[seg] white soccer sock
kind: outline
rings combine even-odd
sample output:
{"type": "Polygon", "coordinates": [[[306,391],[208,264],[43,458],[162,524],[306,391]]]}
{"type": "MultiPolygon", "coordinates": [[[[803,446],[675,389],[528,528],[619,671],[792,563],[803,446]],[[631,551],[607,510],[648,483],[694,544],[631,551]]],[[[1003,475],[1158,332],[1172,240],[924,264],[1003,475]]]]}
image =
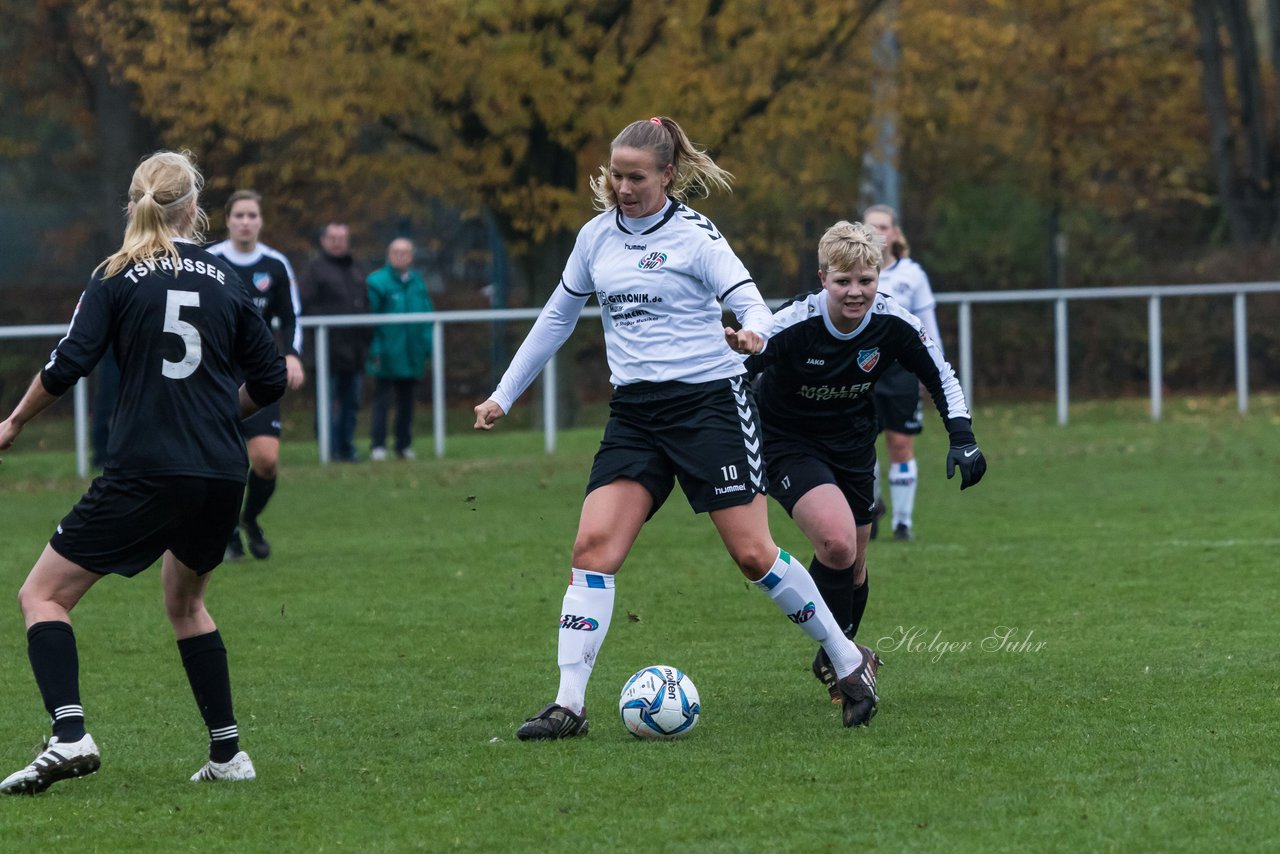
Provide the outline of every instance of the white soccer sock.
{"type": "Polygon", "coordinates": [[[767,594],[789,619],[824,647],[841,679],[861,664],[862,656],[856,646],[844,635],[805,567],[784,550],[780,549],[778,557],[770,571],[761,579],[753,583],[767,594]]]}
{"type": "Polygon", "coordinates": [[[918,470],[915,458],[902,463],[891,463],[889,480],[893,514],[893,527],[904,523],[909,529],[912,525],[913,511],[916,491],[918,470]]]}
{"type": "Polygon", "coordinates": [[[575,569],[571,571],[572,580],[564,596],[558,638],[558,663],[560,670],[560,683],[555,703],[581,714],[585,704],[585,690],[599,649],[608,631],[615,598],[614,576],[575,569]]]}

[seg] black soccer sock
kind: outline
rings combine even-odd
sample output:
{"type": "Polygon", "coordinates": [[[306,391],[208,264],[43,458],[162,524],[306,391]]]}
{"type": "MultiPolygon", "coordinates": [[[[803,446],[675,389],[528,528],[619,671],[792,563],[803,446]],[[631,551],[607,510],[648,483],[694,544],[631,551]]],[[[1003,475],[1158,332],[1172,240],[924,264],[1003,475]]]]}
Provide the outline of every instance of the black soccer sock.
{"type": "Polygon", "coordinates": [[[813,579],[823,599],[842,631],[848,636],[852,636],[849,628],[853,614],[854,589],[852,568],[836,569],[822,564],[815,555],[809,564],[809,574],[813,579]]]}
{"type": "Polygon", "coordinates": [[[233,710],[226,650],[218,631],[177,641],[182,661],[198,707],[210,734],[210,760],[217,762],[227,762],[238,753],[238,730],[233,710]]]}
{"type": "Polygon", "coordinates": [[[251,470],[248,477],[247,495],[243,513],[243,521],[248,524],[256,524],[258,516],[262,513],[276,488],[277,478],[268,479],[260,477],[251,470]]]}
{"type": "MultiPolygon", "coordinates": [[[[849,630],[846,632],[846,636],[851,639],[855,637],[866,608],[869,589],[869,574],[868,574],[861,585],[857,585],[852,592],[852,608],[851,613],[852,617],[849,630]]],[[[852,570],[849,575],[852,579],[852,570]]]]}
{"type": "Polygon", "coordinates": [[[65,743],[78,741],[85,736],[84,714],[80,699],[78,680],[78,656],[75,638],[71,625],[61,621],[46,621],[33,624],[27,631],[29,660],[46,709],[52,720],[52,734],[65,743]]]}

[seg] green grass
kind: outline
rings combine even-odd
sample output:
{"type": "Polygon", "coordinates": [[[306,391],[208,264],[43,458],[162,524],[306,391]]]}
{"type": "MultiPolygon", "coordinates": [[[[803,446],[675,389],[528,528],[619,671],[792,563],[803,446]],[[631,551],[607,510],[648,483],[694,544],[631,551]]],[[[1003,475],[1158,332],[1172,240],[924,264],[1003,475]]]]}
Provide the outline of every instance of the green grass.
{"type": "MultiPolygon", "coordinates": [[[[558,455],[541,454],[541,433],[451,434],[447,460],[319,468],[310,443],[286,444],[282,483],[264,521],[276,552],[269,561],[220,568],[209,602],[229,646],[241,733],[261,776],[254,784],[195,786],[185,780],[204,760],[204,735],[161,608],[158,572],[101,582],[75,611],[85,706],[105,763],[94,777],[59,784],[38,798],[0,801],[0,840],[34,849],[255,851],[452,849],[529,850],[1242,851],[1280,848],[1277,611],[1280,606],[1280,398],[1267,397],[1239,418],[1230,399],[1167,399],[1164,422],[1150,423],[1141,401],[1074,405],[1069,427],[1056,427],[1052,406],[979,407],[976,425],[992,469],[979,488],[962,493],[942,476],[945,438],[934,422],[922,438],[916,543],[872,543],[872,598],[861,637],[883,649],[882,711],[870,729],[847,732],[808,669],[813,647],[729,563],[710,524],[675,497],[646,528],[620,577],[613,625],[588,692],[591,736],[565,744],[519,744],[514,727],[554,695],[555,625],[596,429],[562,433],[558,455]],[[704,718],[686,742],[642,744],[626,733],[615,713],[620,685],[639,666],[662,662],[683,667],[701,690],[704,718]],[[1001,625],[1029,644],[1020,650],[982,648],[1001,625]]],[[[13,451],[0,467],[0,574],[13,595],[56,522],[83,491],[67,452],[13,451]]],[[[20,616],[12,605],[0,610],[1,774],[20,767],[48,726],[25,657],[20,616]]],[[[810,553],[785,515],[772,507],[775,539],[805,560],[810,553]]]]}

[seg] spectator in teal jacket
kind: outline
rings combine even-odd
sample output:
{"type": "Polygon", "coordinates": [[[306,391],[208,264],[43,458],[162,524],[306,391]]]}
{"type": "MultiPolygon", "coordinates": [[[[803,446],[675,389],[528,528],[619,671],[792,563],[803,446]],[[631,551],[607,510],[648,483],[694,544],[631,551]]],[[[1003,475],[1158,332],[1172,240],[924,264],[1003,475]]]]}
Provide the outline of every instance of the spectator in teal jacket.
{"type": "MultiPolygon", "coordinates": [[[[432,349],[432,325],[425,324],[388,324],[377,328],[368,357],[367,372],[376,382],[372,413],[370,458],[375,461],[387,460],[387,415],[394,396],[396,410],[394,426],[395,454],[402,459],[415,459],[412,447],[412,429],[416,386],[423,374],[432,349]]],[[[423,279],[412,267],[415,251],[414,245],[408,238],[397,238],[388,245],[387,265],[367,276],[370,313],[401,314],[430,311],[433,307],[423,279]]]]}

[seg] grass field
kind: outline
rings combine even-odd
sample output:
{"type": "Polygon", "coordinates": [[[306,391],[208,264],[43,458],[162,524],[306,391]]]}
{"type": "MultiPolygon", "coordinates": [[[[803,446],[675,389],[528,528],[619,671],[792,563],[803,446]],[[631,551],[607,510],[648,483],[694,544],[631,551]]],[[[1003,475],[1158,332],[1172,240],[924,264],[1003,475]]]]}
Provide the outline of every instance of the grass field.
{"type": "MultiPolygon", "coordinates": [[[[808,669],[812,646],[728,561],[710,524],[673,498],[646,529],[620,577],[614,621],[587,695],[592,734],[569,743],[521,744],[514,728],[555,694],[555,630],[574,528],[597,429],[564,433],[556,456],[541,454],[541,434],[513,431],[451,436],[447,460],[319,468],[310,443],[287,444],[282,484],[264,522],[276,552],[268,562],[225,566],[215,576],[209,603],[229,646],[241,733],[260,773],[254,784],[197,786],[185,780],[204,761],[205,737],[160,606],[159,572],[101,582],[75,611],[85,707],[105,762],[95,777],[58,784],[40,797],[0,800],[0,836],[5,848],[151,851],[524,850],[1244,851],[1280,849],[1280,655],[1275,638],[1280,597],[1280,398],[1264,397],[1241,419],[1229,399],[1167,399],[1163,423],[1147,421],[1141,401],[1074,406],[1069,427],[1055,426],[1051,406],[980,407],[975,424],[992,469],[979,488],[962,493],[942,476],[945,437],[933,422],[922,438],[916,543],[872,543],[872,597],[860,639],[882,650],[881,712],[869,730],[847,731],[808,669]],[[617,693],[628,675],[651,662],[681,666],[700,688],[704,717],[686,742],[636,742],[616,718],[617,693]]],[[[11,452],[0,467],[0,578],[12,596],[57,520],[83,491],[64,452],[11,452]]],[[[20,616],[13,604],[0,609],[0,774],[20,768],[48,727],[26,660],[20,616]]],[[[772,507],[775,539],[806,561],[810,554],[788,519],[772,507]]]]}

